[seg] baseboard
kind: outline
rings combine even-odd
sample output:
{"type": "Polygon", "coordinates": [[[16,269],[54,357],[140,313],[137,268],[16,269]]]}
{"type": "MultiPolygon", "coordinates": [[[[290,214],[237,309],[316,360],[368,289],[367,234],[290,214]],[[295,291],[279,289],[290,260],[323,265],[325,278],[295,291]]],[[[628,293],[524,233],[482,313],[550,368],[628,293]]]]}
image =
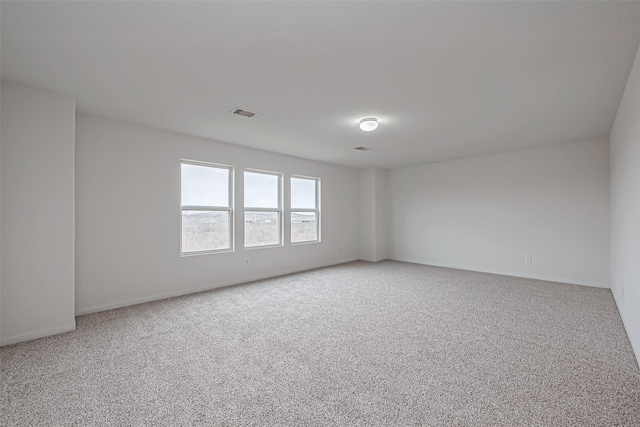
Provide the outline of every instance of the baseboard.
{"type": "Polygon", "coordinates": [[[501,270],[481,269],[481,268],[452,264],[445,264],[427,263],[408,259],[392,258],[393,260],[398,261],[431,266],[449,268],[470,271],[493,274],[507,276],[538,280],[562,283],[600,288],[610,289],[609,283],[588,281],[577,279],[531,274],[516,272],[501,270]]]}
{"type": "Polygon", "coordinates": [[[324,263],[302,267],[261,275],[254,276],[220,283],[214,285],[178,290],[119,302],[79,309],[74,313],[78,316],[110,310],[164,299],[186,295],[212,290],[235,285],[273,278],[285,275],[307,271],[351,262],[359,260],[358,258],[351,258],[334,262],[324,263]]]}
{"type": "Polygon", "coordinates": [[[640,368],[640,344],[631,330],[626,319],[626,312],[623,307],[624,305],[618,300],[619,296],[614,292],[612,290],[612,294],[621,319],[631,346],[636,358],[636,362],[640,368]]]}
{"type": "Polygon", "coordinates": [[[16,335],[8,337],[3,337],[1,343],[0,341],[0,346],[4,346],[14,344],[21,342],[28,341],[62,333],[67,332],[74,331],[76,328],[75,318],[72,323],[67,324],[52,328],[50,328],[28,333],[16,335]]]}
{"type": "Polygon", "coordinates": [[[380,262],[386,260],[390,259],[386,257],[376,258],[364,258],[362,257],[357,260],[374,263],[380,262]]]}

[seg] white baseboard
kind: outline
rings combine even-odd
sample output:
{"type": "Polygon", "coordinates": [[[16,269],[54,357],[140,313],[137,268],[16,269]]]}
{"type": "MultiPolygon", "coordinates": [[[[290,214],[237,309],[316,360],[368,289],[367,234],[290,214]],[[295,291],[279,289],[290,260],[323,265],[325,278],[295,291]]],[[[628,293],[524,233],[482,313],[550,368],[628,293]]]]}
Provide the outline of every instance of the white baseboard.
{"type": "Polygon", "coordinates": [[[516,272],[501,270],[495,270],[452,264],[445,264],[427,263],[408,259],[392,258],[393,260],[398,261],[431,266],[449,268],[470,271],[485,273],[508,276],[531,279],[554,282],[578,285],[599,288],[610,289],[609,283],[588,281],[578,279],[574,279],[562,277],[556,277],[516,272]]]}
{"type": "Polygon", "coordinates": [[[267,274],[254,276],[215,284],[206,286],[179,290],[138,298],[97,306],[77,309],[75,315],[79,316],[104,311],[165,299],[180,296],[202,292],[234,285],[272,278],[285,275],[336,265],[357,261],[359,258],[350,258],[348,259],[296,268],[286,270],[267,274]]]}
{"type": "Polygon", "coordinates": [[[624,309],[624,305],[618,300],[620,297],[616,292],[612,292],[614,300],[621,318],[624,327],[628,338],[630,342],[632,349],[636,357],[636,362],[640,367],[640,342],[636,340],[636,338],[629,327],[628,323],[626,320],[626,313],[624,309]]]}
{"type": "Polygon", "coordinates": [[[75,318],[74,321],[71,323],[51,328],[36,331],[7,337],[2,337],[0,344],[0,346],[4,346],[14,344],[21,342],[28,341],[62,333],[67,332],[74,331],[76,328],[75,318]]]}
{"type": "Polygon", "coordinates": [[[370,262],[372,263],[376,263],[382,261],[390,259],[386,257],[382,257],[380,258],[359,258],[360,261],[370,262]]]}

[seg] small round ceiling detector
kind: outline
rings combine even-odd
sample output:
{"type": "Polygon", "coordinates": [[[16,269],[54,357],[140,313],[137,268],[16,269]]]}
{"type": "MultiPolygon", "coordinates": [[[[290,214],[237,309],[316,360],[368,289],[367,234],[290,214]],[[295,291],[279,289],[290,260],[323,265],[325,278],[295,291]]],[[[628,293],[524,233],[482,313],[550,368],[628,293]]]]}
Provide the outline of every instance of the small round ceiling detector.
{"type": "Polygon", "coordinates": [[[359,126],[361,130],[368,132],[375,130],[378,126],[378,121],[377,119],[373,117],[368,117],[370,118],[364,118],[360,121],[359,126]]]}

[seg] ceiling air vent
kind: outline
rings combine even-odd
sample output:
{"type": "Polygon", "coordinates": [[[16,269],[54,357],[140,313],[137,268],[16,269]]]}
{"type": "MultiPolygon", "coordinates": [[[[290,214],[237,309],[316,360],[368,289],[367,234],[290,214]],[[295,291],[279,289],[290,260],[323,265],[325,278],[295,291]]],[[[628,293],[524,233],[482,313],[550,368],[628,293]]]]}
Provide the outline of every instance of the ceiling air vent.
{"type": "Polygon", "coordinates": [[[237,109],[232,110],[232,113],[242,116],[250,118],[256,115],[256,113],[245,110],[239,108],[235,108],[237,109]]]}
{"type": "Polygon", "coordinates": [[[358,147],[357,147],[354,149],[361,151],[366,151],[370,150],[370,148],[362,146],[358,147]]]}

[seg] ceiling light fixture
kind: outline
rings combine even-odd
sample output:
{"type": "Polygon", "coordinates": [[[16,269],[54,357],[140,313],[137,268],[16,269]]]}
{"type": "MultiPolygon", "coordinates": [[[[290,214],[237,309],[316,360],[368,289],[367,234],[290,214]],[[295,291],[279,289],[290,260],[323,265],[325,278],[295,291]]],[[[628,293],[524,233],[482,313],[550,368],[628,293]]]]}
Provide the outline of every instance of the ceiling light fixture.
{"type": "Polygon", "coordinates": [[[365,118],[360,121],[359,126],[361,130],[368,132],[375,130],[378,126],[378,121],[376,118],[370,117],[369,118],[365,118]]]}

